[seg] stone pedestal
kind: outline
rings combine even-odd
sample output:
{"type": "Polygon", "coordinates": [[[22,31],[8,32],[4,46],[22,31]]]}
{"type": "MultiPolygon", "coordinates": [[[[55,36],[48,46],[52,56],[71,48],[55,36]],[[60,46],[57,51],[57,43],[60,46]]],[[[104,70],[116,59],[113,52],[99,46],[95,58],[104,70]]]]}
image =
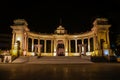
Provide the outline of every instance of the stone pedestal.
{"type": "Polygon", "coordinates": [[[2,62],[7,63],[11,63],[12,61],[12,56],[4,56],[4,61],[2,62]]]}

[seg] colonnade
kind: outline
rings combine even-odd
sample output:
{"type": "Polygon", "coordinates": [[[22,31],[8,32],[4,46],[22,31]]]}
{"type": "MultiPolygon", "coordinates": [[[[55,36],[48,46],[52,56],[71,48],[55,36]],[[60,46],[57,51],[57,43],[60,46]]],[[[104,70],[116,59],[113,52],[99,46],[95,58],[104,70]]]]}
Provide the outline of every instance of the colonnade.
{"type": "MultiPolygon", "coordinates": [[[[57,40],[53,38],[54,39],[49,39],[45,38],[44,40],[42,37],[42,39],[34,37],[27,36],[29,37],[25,38],[24,43],[25,43],[24,50],[25,48],[28,52],[32,52],[45,53],[52,53],[52,54],[56,53],[56,49],[57,49],[58,42],[56,42],[60,39],[57,39],[57,40]],[[51,45],[50,46],[49,49],[50,47],[50,52],[47,51],[47,44],[51,45]],[[34,47],[39,45],[41,45],[41,47],[38,47],[36,48],[34,47]],[[44,43],[41,44],[40,41],[42,40],[44,43]],[[37,43],[36,45],[34,41],[35,41],[36,39],[37,43]],[[49,42],[51,43],[47,43],[47,40],[51,41],[49,42]],[[28,44],[30,44],[32,45],[28,47],[28,44]],[[29,39],[31,39],[31,42],[29,42],[29,39]],[[31,50],[28,50],[29,47],[31,50]],[[42,50],[43,48],[43,52],[42,50]]],[[[70,39],[68,36],[68,39],[63,39],[63,42],[65,43],[63,43],[65,47],[64,50],[65,50],[65,54],[69,55],[67,54],[72,53],[78,53],[82,54],[82,53],[86,54],[86,52],[91,52],[92,49],[92,51],[95,50],[90,48],[94,48],[95,42],[94,38],[92,37],[84,38],[70,39]],[[74,41],[74,45],[73,47],[71,41],[74,41]],[[93,41],[91,44],[90,39],[94,40],[93,41]],[[76,50],[72,51],[71,50],[72,48],[76,50]],[[86,44],[85,41],[85,40],[87,40],[86,44]]]]}
{"type": "Polygon", "coordinates": [[[57,54],[56,52],[59,39],[60,40],[62,40],[65,47],[64,49],[65,55],[65,56],[69,56],[69,54],[81,53],[83,52],[86,56],[86,52],[92,52],[97,55],[100,56],[103,54],[107,55],[110,54],[110,49],[109,32],[109,27],[111,27],[112,26],[108,24],[108,20],[105,18],[97,18],[93,23],[93,29],[92,27],[91,31],[83,33],[84,34],[74,34],[70,35],[65,32],[67,32],[64,27],[63,28],[61,24],[57,29],[56,29],[54,34],[38,34],[34,33],[29,30],[27,22],[23,19],[19,19],[14,21],[14,25],[11,26],[12,30],[13,28],[12,47],[12,54],[17,53],[16,49],[15,51],[16,42],[18,42],[20,43],[19,46],[17,45],[19,48],[19,50],[21,54],[24,50],[26,53],[30,52],[34,52],[34,51],[42,53],[42,54],[51,53],[55,55],[57,54]],[[38,40],[37,45],[35,42],[34,44],[36,38],[38,40]],[[41,40],[43,40],[43,43],[40,43],[41,40]],[[29,39],[31,39],[31,43],[29,41],[29,39]],[[50,42],[51,43],[48,43],[48,39],[50,42]],[[101,42],[103,39],[104,43],[101,42]],[[106,52],[103,52],[107,50],[107,54],[106,52]],[[49,51],[48,50],[48,46],[49,46],[49,51]],[[35,47],[36,45],[36,49],[35,51],[35,47]],[[49,44],[50,44],[50,46],[48,45],[49,44]],[[31,50],[28,49],[30,48],[31,50]],[[31,45],[29,45],[30,43],[31,45]],[[41,45],[43,46],[40,46],[41,45]]]}

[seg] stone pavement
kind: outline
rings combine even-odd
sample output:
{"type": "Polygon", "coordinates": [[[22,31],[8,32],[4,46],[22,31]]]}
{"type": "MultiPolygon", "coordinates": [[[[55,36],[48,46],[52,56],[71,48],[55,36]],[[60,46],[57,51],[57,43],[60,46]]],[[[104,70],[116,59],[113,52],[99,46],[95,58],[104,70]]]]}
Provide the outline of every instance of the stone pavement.
{"type": "Polygon", "coordinates": [[[75,57],[71,56],[73,57],[67,56],[52,56],[42,57],[38,58],[37,56],[20,56],[20,57],[13,61],[12,63],[20,63],[33,64],[73,64],[86,63],[94,63],[90,61],[90,57],[86,56],[78,57],[73,56],[75,57]]]}

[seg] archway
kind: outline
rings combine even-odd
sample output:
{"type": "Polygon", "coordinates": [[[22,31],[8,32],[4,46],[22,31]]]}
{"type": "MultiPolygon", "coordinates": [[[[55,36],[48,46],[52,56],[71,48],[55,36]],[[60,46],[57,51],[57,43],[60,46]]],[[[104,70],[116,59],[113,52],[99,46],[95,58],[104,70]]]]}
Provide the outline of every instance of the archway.
{"type": "Polygon", "coordinates": [[[64,45],[63,41],[62,40],[58,40],[57,48],[56,52],[57,50],[57,56],[65,56],[65,49],[63,48],[65,48],[64,45]]]}
{"type": "Polygon", "coordinates": [[[19,58],[20,54],[20,44],[21,46],[20,41],[17,40],[16,42],[17,44],[17,55],[19,58]]]}

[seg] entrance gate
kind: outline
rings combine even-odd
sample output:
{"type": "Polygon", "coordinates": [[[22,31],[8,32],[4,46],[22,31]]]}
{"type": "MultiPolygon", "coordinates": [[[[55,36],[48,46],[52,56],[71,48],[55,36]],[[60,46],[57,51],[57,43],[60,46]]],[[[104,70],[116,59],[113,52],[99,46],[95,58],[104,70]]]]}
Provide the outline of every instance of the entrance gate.
{"type": "Polygon", "coordinates": [[[58,41],[57,50],[57,56],[65,56],[65,52],[64,45],[62,40],[60,40],[58,41]]]}

